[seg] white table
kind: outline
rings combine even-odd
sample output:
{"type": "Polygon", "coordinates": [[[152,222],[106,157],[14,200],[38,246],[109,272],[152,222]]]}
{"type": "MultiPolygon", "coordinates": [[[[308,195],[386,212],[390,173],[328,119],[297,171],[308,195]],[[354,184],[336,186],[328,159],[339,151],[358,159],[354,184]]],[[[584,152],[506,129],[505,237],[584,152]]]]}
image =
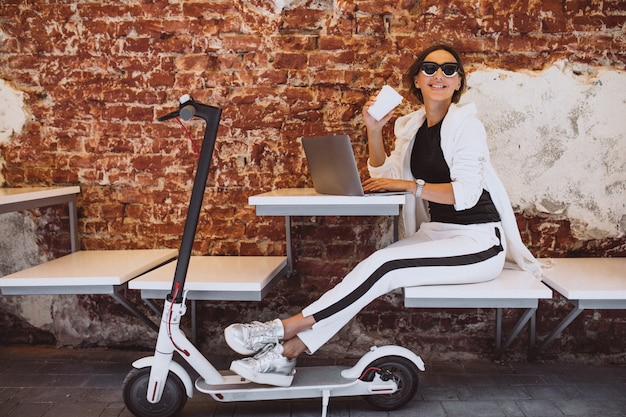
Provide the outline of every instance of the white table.
{"type": "Polygon", "coordinates": [[[551,287],[572,303],[575,307],[561,322],[543,342],[538,350],[544,350],[584,309],[626,309],[626,257],[620,258],[558,258],[552,259],[552,267],[544,268],[542,281],[551,287]]]}
{"type": "Polygon", "coordinates": [[[158,329],[156,325],[135,308],[119,291],[127,287],[128,281],[176,257],[178,252],[173,249],[140,249],[136,250],[107,250],[79,251],[0,278],[0,292],[4,295],[13,295],[106,294],[111,296],[128,310],[153,328],[158,329]]]}
{"type": "Polygon", "coordinates": [[[378,195],[374,194],[363,196],[348,196],[324,195],[316,193],[314,189],[306,188],[281,189],[249,197],[249,204],[256,206],[256,215],[284,216],[286,224],[286,244],[288,268],[289,275],[293,270],[293,259],[291,233],[291,216],[365,216],[388,215],[395,216],[394,227],[394,238],[397,238],[397,218],[400,212],[400,206],[404,204],[406,196],[401,194],[395,195],[378,195]]]}
{"type": "Polygon", "coordinates": [[[80,193],[80,186],[69,186],[67,187],[35,187],[13,188],[0,188],[0,214],[29,209],[67,203],[69,208],[70,233],[71,251],[75,253],[78,249],[78,237],[76,201],[76,195],[80,193]]]}
{"type": "Polygon", "coordinates": [[[308,188],[289,188],[287,189],[280,189],[249,197],[249,204],[256,206],[256,215],[289,216],[332,215],[345,216],[399,215],[399,206],[404,204],[406,196],[402,194],[392,195],[384,195],[371,194],[364,196],[347,196],[329,195],[316,193],[314,189],[308,188]]]}
{"type": "Polygon", "coordinates": [[[496,279],[486,282],[471,284],[422,286],[404,288],[405,306],[417,308],[496,308],[496,355],[500,355],[515,339],[524,326],[530,321],[529,332],[529,350],[533,349],[535,345],[535,316],[539,299],[548,299],[552,297],[552,291],[536,278],[530,272],[518,270],[504,269],[496,279]],[[502,344],[502,308],[526,309],[517,322],[506,341],[502,344]]]}

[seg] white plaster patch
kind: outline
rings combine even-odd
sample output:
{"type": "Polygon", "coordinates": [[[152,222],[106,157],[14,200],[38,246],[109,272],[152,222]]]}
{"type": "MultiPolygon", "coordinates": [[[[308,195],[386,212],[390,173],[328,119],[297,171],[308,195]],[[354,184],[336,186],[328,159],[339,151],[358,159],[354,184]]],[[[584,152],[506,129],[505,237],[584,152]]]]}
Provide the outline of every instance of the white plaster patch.
{"type": "Polygon", "coordinates": [[[489,69],[479,69],[468,76],[469,91],[463,96],[463,102],[474,101],[478,105],[479,115],[487,130],[492,162],[506,187],[515,208],[523,209],[532,208],[552,214],[565,214],[570,220],[576,236],[580,238],[604,238],[624,235],[623,219],[626,214],[626,87],[626,73],[612,69],[596,68],[579,65],[575,67],[566,62],[558,62],[543,72],[524,73],[489,69]]]}
{"type": "Polygon", "coordinates": [[[45,255],[41,253],[38,245],[36,233],[36,225],[30,217],[21,214],[17,212],[13,212],[0,215],[0,250],[2,256],[0,259],[0,276],[4,276],[41,263],[45,261],[45,255]]]}
{"type": "Polygon", "coordinates": [[[295,1],[293,0],[274,0],[275,8],[276,13],[280,13],[283,9],[287,7],[292,3],[295,1]]]}
{"type": "MultiPolygon", "coordinates": [[[[273,0],[274,4],[275,13],[279,14],[285,9],[291,7],[295,3],[301,0],[273,0]]],[[[329,0],[328,0],[313,0],[307,3],[307,7],[317,10],[324,10],[328,8],[329,0]]],[[[330,0],[333,4],[333,8],[337,10],[341,6],[337,3],[342,0],[330,0]]]]}
{"type": "MultiPolygon", "coordinates": [[[[36,233],[36,226],[30,217],[14,212],[0,215],[0,237],[0,252],[2,256],[0,260],[0,277],[40,264],[46,260],[45,255],[41,253],[38,245],[36,233]]],[[[49,329],[53,321],[50,307],[53,301],[52,296],[0,296],[0,312],[4,310],[24,319],[36,328],[49,329]]]]}
{"type": "Polygon", "coordinates": [[[8,144],[11,137],[14,133],[21,133],[22,129],[26,122],[26,115],[24,110],[23,93],[12,88],[3,80],[0,80],[0,144],[8,144]]]}

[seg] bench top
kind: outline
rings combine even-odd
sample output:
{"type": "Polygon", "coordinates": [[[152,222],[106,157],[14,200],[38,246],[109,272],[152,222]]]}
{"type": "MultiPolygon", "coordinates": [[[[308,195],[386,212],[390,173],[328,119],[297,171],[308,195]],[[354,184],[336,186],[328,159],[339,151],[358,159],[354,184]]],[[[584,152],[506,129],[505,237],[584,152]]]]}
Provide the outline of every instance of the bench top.
{"type": "Polygon", "coordinates": [[[66,187],[34,187],[12,188],[0,187],[0,205],[36,200],[44,199],[80,193],[80,186],[68,186],[66,187]]]}
{"type": "MultiPolygon", "coordinates": [[[[196,292],[260,292],[282,271],[286,268],[287,259],[283,256],[191,256],[184,289],[196,292]]],[[[145,274],[129,283],[129,289],[165,291],[170,291],[172,286],[176,266],[176,262],[171,262],[145,274]]]]}
{"type": "MultiPolygon", "coordinates": [[[[175,249],[137,249],[135,250],[107,250],[79,251],[0,278],[0,289],[3,294],[65,294],[86,293],[81,290],[76,292],[76,288],[89,286],[96,287],[108,287],[120,285],[155,267],[176,257],[178,253],[175,249]]],[[[94,288],[94,293],[99,293],[97,288],[94,288]]]]}
{"type": "Polygon", "coordinates": [[[490,281],[471,284],[422,286],[404,288],[405,298],[405,306],[410,307],[439,307],[443,308],[450,307],[486,308],[493,307],[531,307],[537,304],[538,299],[552,298],[552,291],[529,272],[520,270],[504,269],[498,277],[490,281]]]}
{"type": "Polygon", "coordinates": [[[551,259],[552,266],[543,269],[543,281],[568,299],[573,300],[626,300],[626,257],[620,258],[555,258],[551,259]]]}

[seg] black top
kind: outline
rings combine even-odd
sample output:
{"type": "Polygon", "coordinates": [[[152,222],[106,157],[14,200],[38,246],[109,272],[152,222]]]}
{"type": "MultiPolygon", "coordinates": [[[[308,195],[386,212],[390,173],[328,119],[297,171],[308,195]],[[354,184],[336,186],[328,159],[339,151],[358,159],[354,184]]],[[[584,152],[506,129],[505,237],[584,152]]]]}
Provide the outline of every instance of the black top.
{"type": "MultiPolygon", "coordinates": [[[[426,120],[417,132],[411,155],[411,170],[414,177],[422,179],[429,183],[451,183],[449,168],[445,160],[441,146],[441,122],[428,128],[426,120]]],[[[455,210],[453,205],[428,202],[431,220],[435,222],[462,224],[474,224],[495,222],[500,221],[500,217],[488,191],[484,189],[477,203],[473,208],[459,211],[455,210]]]]}

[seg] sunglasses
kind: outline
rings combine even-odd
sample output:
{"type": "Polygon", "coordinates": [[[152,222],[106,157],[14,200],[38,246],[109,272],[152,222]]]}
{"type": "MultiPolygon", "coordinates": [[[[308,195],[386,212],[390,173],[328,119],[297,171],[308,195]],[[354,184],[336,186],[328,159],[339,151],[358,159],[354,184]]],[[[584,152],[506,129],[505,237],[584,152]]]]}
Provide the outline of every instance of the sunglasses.
{"type": "Polygon", "coordinates": [[[423,62],[421,66],[421,70],[424,75],[429,76],[433,76],[437,71],[440,67],[442,69],[442,73],[447,77],[452,77],[457,74],[459,65],[456,63],[447,63],[439,64],[432,62],[423,62]]]}

